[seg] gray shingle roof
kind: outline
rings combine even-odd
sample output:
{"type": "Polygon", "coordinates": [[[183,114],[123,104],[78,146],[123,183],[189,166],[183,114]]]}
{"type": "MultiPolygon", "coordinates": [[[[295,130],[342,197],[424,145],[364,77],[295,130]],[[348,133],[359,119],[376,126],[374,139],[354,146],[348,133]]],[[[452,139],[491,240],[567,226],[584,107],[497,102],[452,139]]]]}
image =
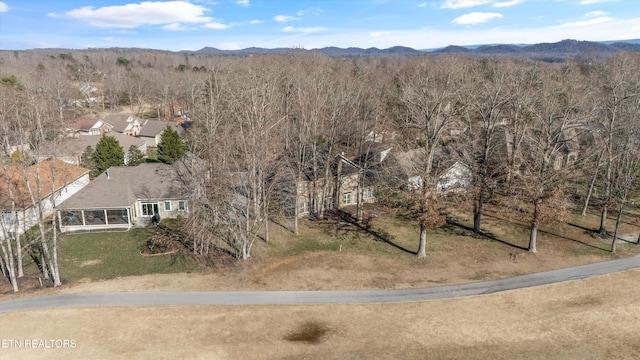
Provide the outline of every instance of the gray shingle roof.
{"type": "Polygon", "coordinates": [[[170,122],[154,120],[147,120],[140,132],[139,135],[145,137],[154,137],[157,135],[162,133],[167,126],[169,126],[178,132],[178,134],[182,135],[183,131],[182,127],[177,124],[170,122]]]}
{"type": "Polygon", "coordinates": [[[177,179],[175,170],[172,166],[161,163],[143,163],[138,166],[130,167],[112,167],[106,172],[97,177],[84,188],[59,206],[60,209],[83,209],[124,207],[132,205],[137,199],[148,200],[175,199],[184,199],[185,189],[177,179]]]}
{"type": "MultiPolygon", "coordinates": [[[[96,135],[94,136],[80,136],[77,138],[67,138],[59,142],[47,144],[42,147],[40,151],[42,155],[53,156],[58,156],[79,155],[83,153],[87,146],[91,146],[94,150],[101,137],[96,135]]],[[[105,135],[115,137],[126,153],[132,144],[139,147],[145,143],[144,139],[134,137],[115,132],[111,132],[105,135]]]]}

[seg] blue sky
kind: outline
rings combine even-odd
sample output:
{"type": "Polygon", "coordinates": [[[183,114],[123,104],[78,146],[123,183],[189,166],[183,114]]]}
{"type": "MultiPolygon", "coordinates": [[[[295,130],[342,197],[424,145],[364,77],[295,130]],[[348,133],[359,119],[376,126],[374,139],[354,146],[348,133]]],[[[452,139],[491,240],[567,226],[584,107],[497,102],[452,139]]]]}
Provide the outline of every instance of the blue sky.
{"type": "Polygon", "coordinates": [[[568,39],[596,41],[630,39],[640,39],[640,0],[348,0],[175,0],[171,1],[151,0],[0,0],[0,49],[63,48],[78,49],[112,47],[136,47],[169,50],[197,50],[207,46],[223,49],[294,47],[310,49],[328,46],[386,48],[397,45],[421,49],[439,48],[449,45],[467,45],[500,43],[523,44],[558,41],[568,39]]]}

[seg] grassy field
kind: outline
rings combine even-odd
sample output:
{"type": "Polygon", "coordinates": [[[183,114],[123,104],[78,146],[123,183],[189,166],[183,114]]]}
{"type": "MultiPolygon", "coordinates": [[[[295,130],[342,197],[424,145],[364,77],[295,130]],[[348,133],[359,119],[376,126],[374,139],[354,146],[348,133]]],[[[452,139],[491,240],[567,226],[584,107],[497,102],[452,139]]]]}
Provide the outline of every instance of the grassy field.
{"type": "MultiPolygon", "coordinates": [[[[403,304],[298,306],[191,306],[61,309],[2,314],[0,332],[0,339],[75,339],[77,346],[73,349],[1,349],[11,359],[129,358],[254,359],[576,359],[639,359],[640,306],[639,269],[600,277],[483,296],[403,304]]],[[[621,241],[615,254],[610,253],[610,240],[593,235],[599,218],[595,212],[585,217],[574,215],[565,223],[544,227],[539,235],[538,254],[531,254],[524,250],[527,244],[527,224],[505,215],[500,209],[488,206],[483,221],[483,237],[470,237],[468,211],[452,212],[449,225],[429,233],[426,259],[416,259],[418,229],[415,223],[386,214],[372,219],[368,227],[357,227],[341,221],[326,225],[303,219],[299,236],[291,235],[288,223],[272,224],[270,242],[257,241],[251,259],[222,268],[205,270],[179,256],[142,257],[139,251],[153,230],[137,228],[129,232],[97,233],[66,235],[62,241],[60,265],[65,282],[63,287],[39,289],[16,295],[5,293],[2,298],[67,293],[116,291],[309,290],[428,287],[486,280],[549,270],[640,254],[640,246],[621,241]]],[[[622,235],[638,237],[637,213],[625,214],[622,235]]],[[[613,218],[607,225],[613,229],[613,218]]]]}
{"type": "Polygon", "coordinates": [[[104,232],[73,234],[64,236],[61,245],[60,250],[62,261],[60,262],[61,276],[65,282],[72,283],[91,280],[106,280],[120,277],[133,276],[161,273],[190,272],[199,270],[196,264],[184,254],[146,257],[141,255],[140,251],[149,237],[153,234],[153,229],[134,228],[126,232],[104,232]]]}

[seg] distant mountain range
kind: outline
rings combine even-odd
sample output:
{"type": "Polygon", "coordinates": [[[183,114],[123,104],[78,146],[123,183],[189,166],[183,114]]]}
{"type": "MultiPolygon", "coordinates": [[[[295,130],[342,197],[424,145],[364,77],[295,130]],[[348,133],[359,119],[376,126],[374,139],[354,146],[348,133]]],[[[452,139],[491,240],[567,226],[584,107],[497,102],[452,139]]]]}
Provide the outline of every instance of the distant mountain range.
{"type": "Polygon", "coordinates": [[[532,57],[553,58],[561,58],[572,57],[590,53],[602,55],[608,55],[622,51],[633,52],[640,52],[640,39],[630,40],[595,42],[590,41],[564,40],[554,43],[541,43],[529,45],[513,45],[503,44],[468,46],[457,46],[453,45],[438,49],[424,50],[417,50],[409,47],[397,46],[385,49],[379,49],[374,47],[365,49],[354,47],[345,48],[331,47],[310,50],[291,48],[276,48],[270,49],[253,47],[240,50],[224,50],[208,47],[195,51],[181,51],[190,54],[203,54],[237,56],[242,56],[262,54],[289,54],[297,52],[316,52],[331,56],[381,56],[385,55],[408,56],[416,56],[428,54],[462,54],[486,56],[491,55],[520,55],[532,57]]]}

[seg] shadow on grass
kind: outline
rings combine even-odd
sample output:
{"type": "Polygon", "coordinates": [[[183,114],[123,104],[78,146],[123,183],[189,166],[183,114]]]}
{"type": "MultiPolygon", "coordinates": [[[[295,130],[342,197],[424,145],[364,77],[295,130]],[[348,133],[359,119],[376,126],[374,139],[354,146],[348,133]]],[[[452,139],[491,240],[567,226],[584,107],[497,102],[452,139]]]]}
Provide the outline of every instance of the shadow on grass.
{"type": "MultiPolygon", "coordinates": [[[[521,250],[528,251],[528,248],[519,245],[513,244],[504,240],[498,238],[490,232],[481,231],[478,235],[500,243],[508,246],[516,248],[521,250]]],[[[456,219],[452,218],[447,218],[447,225],[453,226],[462,229],[466,230],[472,234],[473,234],[473,228],[460,223],[456,219]]]]}
{"type": "MultiPolygon", "coordinates": [[[[556,234],[546,230],[538,229],[538,233],[539,232],[554,236],[567,240],[568,240],[596,249],[604,251],[609,252],[610,250],[603,247],[596,246],[580,240],[572,238],[562,235],[556,234]]],[[[508,222],[522,226],[522,224],[515,222],[505,218],[494,215],[488,214],[482,214],[490,217],[508,222]]],[[[589,231],[594,231],[576,224],[567,223],[567,224],[589,231]]],[[[523,247],[518,247],[521,248],[523,247]]]]}
{"type": "MultiPolygon", "coordinates": [[[[584,241],[572,238],[545,230],[538,228],[538,232],[540,232],[549,235],[555,236],[560,238],[578,243],[595,249],[604,251],[609,252],[610,250],[603,247],[597,246],[584,241]]],[[[514,224],[523,225],[504,218],[496,215],[484,214],[486,216],[492,217],[492,218],[510,222],[514,224]]],[[[585,230],[593,232],[593,230],[586,228],[582,226],[569,223],[566,225],[571,225],[585,230]]]]}
{"type": "Polygon", "coordinates": [[[607,252],[610,252],[610,249],[590,244],[586,242],[576,239],[550,232],[550,231],[543,230],[539,229],[538,231],[542,233],[543,233],[557,237],[567,240],[575,242],[589,247],[607,252]]]}
{"type": "Polygon", "coordinates": [[[390,245],[400,250],[408,253],[413,255],[417,255],[417,252],[408,249],[400,245],[395,243],[390,240],[391,235],[387,233],[382,230],[376,230],[371,227],[370,224],[363,225],[358,223],[349,213],[339,210],[334,210],[330,213],[336,216],[342,221],[349,224],[354,226],[358,229],[372,236],[378,240],[390,245]]]}

